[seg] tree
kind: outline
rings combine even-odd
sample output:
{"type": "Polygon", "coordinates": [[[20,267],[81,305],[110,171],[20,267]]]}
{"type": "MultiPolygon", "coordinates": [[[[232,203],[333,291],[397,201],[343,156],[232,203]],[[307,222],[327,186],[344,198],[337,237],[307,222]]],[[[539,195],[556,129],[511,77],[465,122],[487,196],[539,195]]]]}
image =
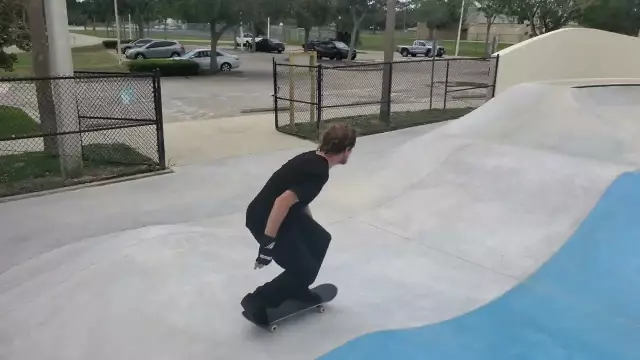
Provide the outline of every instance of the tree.
{"type": "MultiPolygon", "coordinates": [[[[315,26],[322,26],[328,23],[330,18],[334,13],[334,3],[330,0],[292,0],[290,4],[290,12],[296,22],[297,27],[304,28],[304,45],[308,43],[311,28],[315,26]]],[[[303,51],[307,51],[306,45],[303,51]]]]}
{"type": "Polygon", "coordinates": [[[486,19],[487,23],[485,44],[486,54],[488,58],[491,54],[490,39],[490,35],[491,27],[495,21],[497,17],[506,13],[510,2],[510,0],[477,0],[475,4],[479,11],[482,12],[486,19]]]}
{"type": "Polygon", "coordinates": [[[240,20],[243,10],[248,9],[252,4],[252,0],[183,0],[175,7],[181,10],[182,18],[190,22],[195,22],[208,23],[210,28],[210,41],[211,53],[210,72],[215,73],[220,71],[217,64],[217,58],[215,55],[217,52],[217,44],[222,35],[227,29],[240,23],[240,20]]]}
{"type": "Polygon", "coordinates": [[[530,28],[530,36],[532,37],[563,28],[571,22],[579,18],[582,6],[585,4],[585,0],[520,0],[516,2],[511,2],[507,8],[507,14],[516,18],[519,23],[526,23],[530,28]]]}
{"type": "Polygon", "coordinates": [[[418,14],[419,18],[426,22],[426,26],[429,31],[429,36],[430,40],[434,40],[434,36],[435,30],[446,28],[458,22],[460,14],[461,4],[461,0],[414,0],[414,5],[418,14]]]}
{"type": "Polygon", "coordinates": [[[366,16],[373,13],[377,7],[385,5],[379,5],[383,2],[380,0],[338,0],[339,11],[342,13],[348,12],[352,28],[350,39],[348,56],[347,61],[351,61],[352,54],[356,44],[357,36],[361,23],[366,16]]]}
{"type": "Polygon", "coordinates": [[[23,18],[24,2],[20,0],[0,0],[0,67],[7,71],[13,71],[13,66],[18,60],[17,55],[12,53],[6,53],[4,48],[15,46],[19,49],[25,51],[30,51],[31,47],[30,36],[23,18]]]}
{"type": "Polygon", "coordinates": [[[636,36],[640,30],[640,0],[597,0],[591,2],[585,6],[579,19],[579,23],[582,25],[602,30],[614,32],[627,35],[636,36]]]}

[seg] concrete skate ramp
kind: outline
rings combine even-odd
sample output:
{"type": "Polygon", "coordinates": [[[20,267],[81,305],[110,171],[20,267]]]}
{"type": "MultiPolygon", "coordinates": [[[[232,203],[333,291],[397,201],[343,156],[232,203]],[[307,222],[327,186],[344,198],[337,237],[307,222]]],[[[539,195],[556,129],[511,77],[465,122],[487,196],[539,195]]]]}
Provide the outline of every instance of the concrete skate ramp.
{"type": "MultiPolygon", "coordinates": [[[[624,360],[628,346],[614,354],[606,347],[628,345],[635,335],[631,332],[610,342],[619,331],[637,329],[637,293],[624,290],[625,283],[638,289],[636,276],[621,277],[631,266],[632,244],[613,230],[603,230],[609,243],[601,250],[603,237],[585,241],[583,235],[604,227],[605,221],[593,221],[574,233],[616,177],[639,167],[638,126],[629,115],[627,121],[607,119],[581,104],[591,90],[539,84],[515,86],[462,119],[432,127],[421,127],[361,139],[349,165],[334,169],[325,191],[311,207],[315,217],[333,234],[333,241],[317,282],[333,282],[340,292],[323,315],[310,314],[290,319],[274,335],[252,326],[240,315],[240,298],[281,271],[274,265],[256,272],[252,268],[257,246],[243,226],[245,206],[275,167],[299,150],[220,161],[211,166],[177,168],[177,174],[0,205],[0,225],[13,267],[4,266],[0,278],[0,359],[313,359],[326,354],[328,358],[408,358],[463,359],[484,358],[485,350],[507,354],[510,336],[554,345],[555,354],[572,357],[576,346],[592,339],[591,348],[624,360]],[[380,331],[415,327],[433,324],[440,348],[413,331],[380,331]],[[617,296],[604,303],[602,288],[586,288],[591,277],[617,296]],[[561,312],[576,323],[550,328],[550,319],[561,312]],[[39,221],[25,224],[26,213],[39,221]],[[572,235],[572,240],[556,256],[552,257],[572,235]],[[522,291],[540,283],[543,289],[522,291]],[[488,326],[494,315],[499,326],[488,326]],[[488,333],[475,340],[480,328],[488,333]],[[511,326],[524,326],[520,332],[511,326]]],[[[623,186],[608,203],[622,197],[635,201],[630,186],[623,186]]],[[[513,357],[526,359],[529,346],[517,345],[513,357]]],[[[629,217],[615,215],[612,225],[626,227],[629,217]]],[[[614,214],[628,214],[625,205],[614,214]]]]}

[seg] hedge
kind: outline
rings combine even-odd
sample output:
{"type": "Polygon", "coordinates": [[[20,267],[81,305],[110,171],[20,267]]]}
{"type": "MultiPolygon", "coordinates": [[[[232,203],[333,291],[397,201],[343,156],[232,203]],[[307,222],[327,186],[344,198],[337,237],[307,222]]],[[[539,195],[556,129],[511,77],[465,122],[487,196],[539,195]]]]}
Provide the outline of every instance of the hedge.
{"type": "MultiPolygon", "coordinates": [[[[115,50],[117,46],[117,40],[109,39],[107,40],[103,40],[102,43],[105,48],[115,50]]],[[[133,42],[135,40],[129,39],[122,39],[120,44],[124,44],[133,42]]]]}
{"type": "Polygon", "coordinates": [[[162,76],[182,76],[199,75],[199,66],[196,62],[189,60],[156,59],[149,59],[147,60],[132,60],[127,63],[130,72],[149,73],[158,70],[162,76]]]}

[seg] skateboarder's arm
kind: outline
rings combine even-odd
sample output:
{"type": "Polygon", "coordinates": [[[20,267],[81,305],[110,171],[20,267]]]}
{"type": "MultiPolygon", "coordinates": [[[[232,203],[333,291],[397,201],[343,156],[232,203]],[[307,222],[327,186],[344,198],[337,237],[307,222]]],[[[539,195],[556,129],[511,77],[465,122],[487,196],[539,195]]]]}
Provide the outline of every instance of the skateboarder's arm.
{"type": "Polygon", "coordinates": [[[298,202],[298,197],[293,191],[287,190],[275,200],[274,205],[271,211],[267,221],[265,232],[266,235],[275,238],[279,228],[282,222],[286,216],[291,206],[298,202]]]}

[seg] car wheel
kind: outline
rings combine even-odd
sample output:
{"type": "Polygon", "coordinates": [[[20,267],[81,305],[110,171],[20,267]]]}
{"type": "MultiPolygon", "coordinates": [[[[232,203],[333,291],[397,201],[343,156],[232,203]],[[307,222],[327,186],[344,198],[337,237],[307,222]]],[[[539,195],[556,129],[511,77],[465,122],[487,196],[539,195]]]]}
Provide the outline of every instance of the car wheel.
{"type": "Polygon", "coordinates": [[[408,50],[407,49],[403,49],[401,52],[401,54],[403,57],[407,57],[409,54],[408,50]]]}
{"type": "Polygon", "coordinates": [[[280,54],[284,51],[283,50],[279,50],[281,49],[277,50],[277,53],[280,54]]]}
{"type": "Polygon", "coordinates": [[[335,58],[337,61],[341,61],[343,58],[341,54],[337,54],[335,58]]]}
{"type": "Polygon", "coordinates": [[[141,60],[147,58],[143,55],[145,54],[139,54],[135,56],[135,58],[141,60]]]}
{"type": "Polygon", "coordinates": [[[223,72],[227,72],[231,71],[231,64],[227,63],[223,63],[220,68],[221,71],[223,72]]]}
{"type": "Polygon", "coordinates": [[[176,52],[175,52],[171,54],[171,58],[176,58],[180,56],[180,54],[176,52]]]}

